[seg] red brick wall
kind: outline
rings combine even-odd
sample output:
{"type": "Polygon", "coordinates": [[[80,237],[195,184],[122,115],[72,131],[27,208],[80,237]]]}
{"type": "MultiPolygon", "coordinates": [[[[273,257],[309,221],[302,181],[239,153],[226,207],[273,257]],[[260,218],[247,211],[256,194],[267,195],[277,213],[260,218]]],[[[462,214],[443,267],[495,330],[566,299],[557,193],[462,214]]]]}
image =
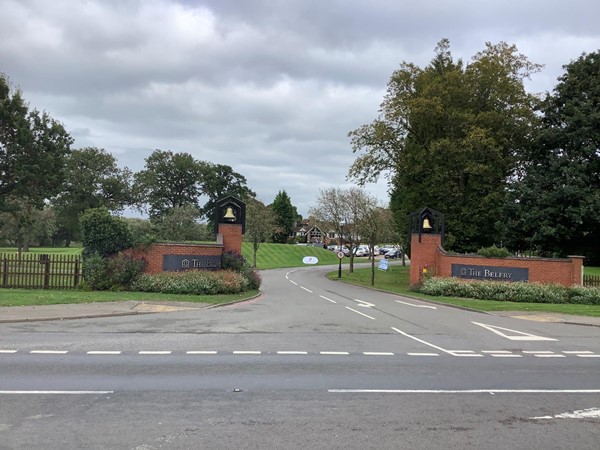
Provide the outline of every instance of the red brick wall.
{"type": "Polygon", "coordinates": [[[192,255],[215,256],[221,256],[223,251],[223,246],[218,244],[205,244],[201,245],[195,244],[152,244],[147,249],[141,248],[131,251],[125,252],[136,258],[145,259],[147,263],[145,273],[158,273],[163,271],[163,255],[192,255]]]}
{"type": "Polygon", "coordinates": [[[242,224],[231,224],[221,223],[218,227],[218,232],[222,237],[223,247],[223,251],[230,251],[242,255],[242,224]]]}
{"type": "Polygon", "coordinates": [[[427,267],[434,276],[450,277],[452,264],[521,268],[527,268],[529,272],[527,281],[548,284],[558,284],[566,286],[582,285],[583,263],[583,256],[571,256],[565,259],[533,258],[488,258],[477,256],[469,256],[465,255],[457,256],[447,254],[441,247],[441,236],[437,234],[422,234],[420,243],[417,234],[413,234],[411,241],[411,256],[410,285],[413,286],[419,283],[421,279],[423,268],[427,267]]]}

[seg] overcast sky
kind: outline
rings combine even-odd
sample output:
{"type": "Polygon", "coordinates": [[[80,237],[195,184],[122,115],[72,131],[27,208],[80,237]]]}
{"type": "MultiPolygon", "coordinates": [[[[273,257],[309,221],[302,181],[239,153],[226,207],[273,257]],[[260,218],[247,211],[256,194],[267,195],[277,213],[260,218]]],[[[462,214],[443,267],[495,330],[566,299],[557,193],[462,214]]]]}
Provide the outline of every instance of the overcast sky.
{"type": "MultiPolygon", "coordinates": [[[[0,70],[19,88],[30,105],[61,121],[75,139],[74,149],[94,145],[115,154],[119,164],[137,172],[144,168],[144,159],[157,149],[191,153],[196,159],[229,165],[247,178],[249,187],[268,205],[280,190],[285,190],[300,213],[306,216],[321,188],[352,186],[345,176],[355,158],[346,133],[375,119],[390,76],[403,60],[426,66],[439,39],[449,37],[453,56],[467,61],[489,41],[513,43],[534,62],[546,65],[541,73],[534,75],[527,85],[531,92],[552,91],[563,66],[583,53],[600,50],[600,0],[409,0],[0,0],[0,70]]],[[[388,199],[385,181],[365,188],[387,205],[388,199]]]]}

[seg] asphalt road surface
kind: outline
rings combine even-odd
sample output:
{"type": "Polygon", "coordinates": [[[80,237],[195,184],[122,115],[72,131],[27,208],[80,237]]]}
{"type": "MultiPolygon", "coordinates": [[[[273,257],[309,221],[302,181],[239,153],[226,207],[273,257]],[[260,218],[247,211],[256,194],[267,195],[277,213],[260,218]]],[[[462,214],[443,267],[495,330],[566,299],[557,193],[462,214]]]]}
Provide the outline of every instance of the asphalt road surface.
{"type": "Polygon", "coordinates": [[[308,448],[394,449],[403,448],[600,449],[600,328],[530,321],[471,312],[333,282],[323,277],[324,268],[313,268],[263,271],[263,294],[257,299],[221,308],[85,320],[0,324],[0,449],[171,449],[257,449],[308,448]]]}

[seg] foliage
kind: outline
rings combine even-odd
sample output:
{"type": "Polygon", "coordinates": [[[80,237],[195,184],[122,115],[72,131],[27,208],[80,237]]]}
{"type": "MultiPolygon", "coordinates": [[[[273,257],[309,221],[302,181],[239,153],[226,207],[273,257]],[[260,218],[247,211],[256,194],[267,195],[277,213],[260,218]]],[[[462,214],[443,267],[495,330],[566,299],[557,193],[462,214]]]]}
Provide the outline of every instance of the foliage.
{"type": "Polygon", "coordinates": [[[422,285],[418,288],[418,292],[434,296],[440,296],[461,297],[488,300],[536,303],[567,303],[600,305],[600,289],[577,287],[568,288],[563,286],[531,283],[502,282],[486,281],[472,281],[468,282],[451,278],[433,277],[425,280],[422,285]]]}
{"type": "Polygon", "coordinates": [[[41,208],[45,200],[58,193],[62,184],[64,172],[64,158],[70,151],[73,140],[60,123],[50,117],[47,113],[29,109],[18,90],[13,92],[5,75],[0,74],[0,209],[2,209],[4,200],[12,196],[20,198],[26,196],[33,207],[41,208]]]}
{"type": "Polygon", "coordinates": [[[131,289],[136,280],[142,275],[146,264],[144,260],[135,259],[124,255],[120,253],[107,258],[103,257],[97,253],[94,253],[85,257],[83,263],[84,289],[101,290],[127,290],[131,289]]]}
{"type": "Polygon", "coordinates": [[[517,245],[534,247],[542,256],[578,254],[586,256],[586,263],[597,264],[600,260],[600,50],[580,57],[566,66],[565,70],[553,92],[547,96],[542,106],[543,126],[536,137],[536,145],[529,155],[524,179],[513,187],[513,198],[507,214],[515,218],[509,224],[508,236],[524,236],[526,242],[516,242],[517,245]]]}
{"type": "Polygon", "coordinates": [[[490,246],[491,247],[480,248],[477,252],[478,255],[483,256],[489,258],[505,258],[511,255],[511,254],[506,248],[502,247],[490,246]]]}
{"type": "Polygon", "coordinates": [[[104,207],[113,212],[121,211],[132,202],[131,191],[131,172],[128,168],[120,169],[117,165],[116,158],[105,150],[91,147],[73,150],[66,158],[65,180],[60,193],[52,202],[56,209],[59,223],[59,237],[67,243],[73,240],[79,241],[79,215],[87,209],[104,207]]]}
{"type": "Polygon", "coordinates": [[[275,216],[275,225],[276,229],[272,234],[272,240],[276,243],[286,243],[288,238],[293,230],[296,223],[297,210],[292,204],[290,198],[285,190],[279,191],[270,207],[270,208],[275,216]]]}
{"type": "Polygon", "coordinates": [[[199,182],[201,174],[201,166],[189,153],[174,153],[170,151],[164,151],[157,149],[146,160],[145,169],[134,175],[134,191],[139,205],[146,205],[151,218],[162,216],[172,208],[187,206],[199,208],[198,199],[201,193],[199,182]]]}
{"type": "Polygon", "coordinates": [[[507,181],[515,172],[529,143],[529,138],[538,121],[534,113],[537,98],[525,92],[523,79],[539,69],[512,45],[487,43],[485,49],[474,56],[472,62],[465,66],[461,60],[455,61],[451,54],[448,40],[439,41],[433,61],[424,69],[406,62],[391,75],[378,119],[349,133],[354,152],[359,154],[348,174],[360,184],[376,180],[382,173],[388,177],[394,201],[395,217],[405,219],[408,214],[426,205],[447,213],[447,246],[458,251],[475,251],[478,247],[491,245],[496,231],[489,225],[497,222],[505,194],[507,181]]]}
{"type": "Polygon", "coordinates": [[[235,252],[224,252],[222,256],[222,270],[230,270],[241,274],[248,282],[248,289],[259,289],[261,282],[261,278],[257,271],[252,268],[244,257],[235,252]]]}
{"type": "Polygon", "coordinates": [[[256,267],[256,259],[260,244],[264,242],[272,236],[274,231],[277,227],[277,219],[273,210],[257,199],[252,198],[248,198],[246,204],[246,228],[245,239],[251,241],[253,248],[253,267],[256,267]]]}
{"type": "Polygon", "coordinates": [[[113,216],[104,208],[97,208],[88,210],[81,215],[80,219],[82,243],[84,248],[83,253],[84,257],[92,255],[96,253],[102,257],[107,257],[132,246],[132,238],[131,233],[127,224],[124,220],[113,216]]]}
{"type": "Polygon", "coordinates": [[[198,223],[197,221],[200,215],[199,210],[195,207],[187,205],[188,206],[178,206],[170,209],[159,217],[155,217],[151,221],[154,226],[153,228],[158,239],[169,241],[193,241],[207,239],[206,226],[198,223]]]}
{"type": "Polygon", "coordinates": [[[142,275],[134,285],[133,289],[137,291],[150,292],[159,292],[167,294],[190,294],[199,295],[230,294],[243,292],[249,288],[248,280],[241,274],[228,270],[222,270],[220,271],[196,271],[174,272],[166,272],[152,275],[148,274],[142,275]]]}
{"type": "Polygon", "coordinates": [[[54,209],[46,207],[39,209],[35,207],[25,198],[19,198],[11,197],[4,201],[5,208],[5,212],[0,212],[0,242],[4,241],[12,244],[27,251],[29,250],[29,245],[44,245],[48,243],[57,229],[54,209]]]}

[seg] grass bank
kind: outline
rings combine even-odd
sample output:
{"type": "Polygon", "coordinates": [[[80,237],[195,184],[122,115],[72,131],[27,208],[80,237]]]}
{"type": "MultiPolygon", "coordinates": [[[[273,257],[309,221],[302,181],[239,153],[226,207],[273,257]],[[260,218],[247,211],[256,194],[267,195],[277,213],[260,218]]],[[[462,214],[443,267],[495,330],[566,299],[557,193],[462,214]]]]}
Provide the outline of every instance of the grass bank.
{"type": "MultiPolygon", "coordinates": [[[[431,296],[411,291],[409,287],[409,267],[391,266],[391,270],[386,272],[377,271],[375,281],[375,288],[389,292],[432,301],[454,305],[480,311],[492,312],[497,311],[525,311],[555,313],[600,317],[600,306],[591,305],[565,304],[530,303],[482,300],[435,296],[431,296]]],[[[371,268],[364,269],[355,269],[351,275],[343,270],[341,281],[370,288],[371,268]]],[[[330,279],[337,280],[337,271],[327,274],[330,279]]]]}

